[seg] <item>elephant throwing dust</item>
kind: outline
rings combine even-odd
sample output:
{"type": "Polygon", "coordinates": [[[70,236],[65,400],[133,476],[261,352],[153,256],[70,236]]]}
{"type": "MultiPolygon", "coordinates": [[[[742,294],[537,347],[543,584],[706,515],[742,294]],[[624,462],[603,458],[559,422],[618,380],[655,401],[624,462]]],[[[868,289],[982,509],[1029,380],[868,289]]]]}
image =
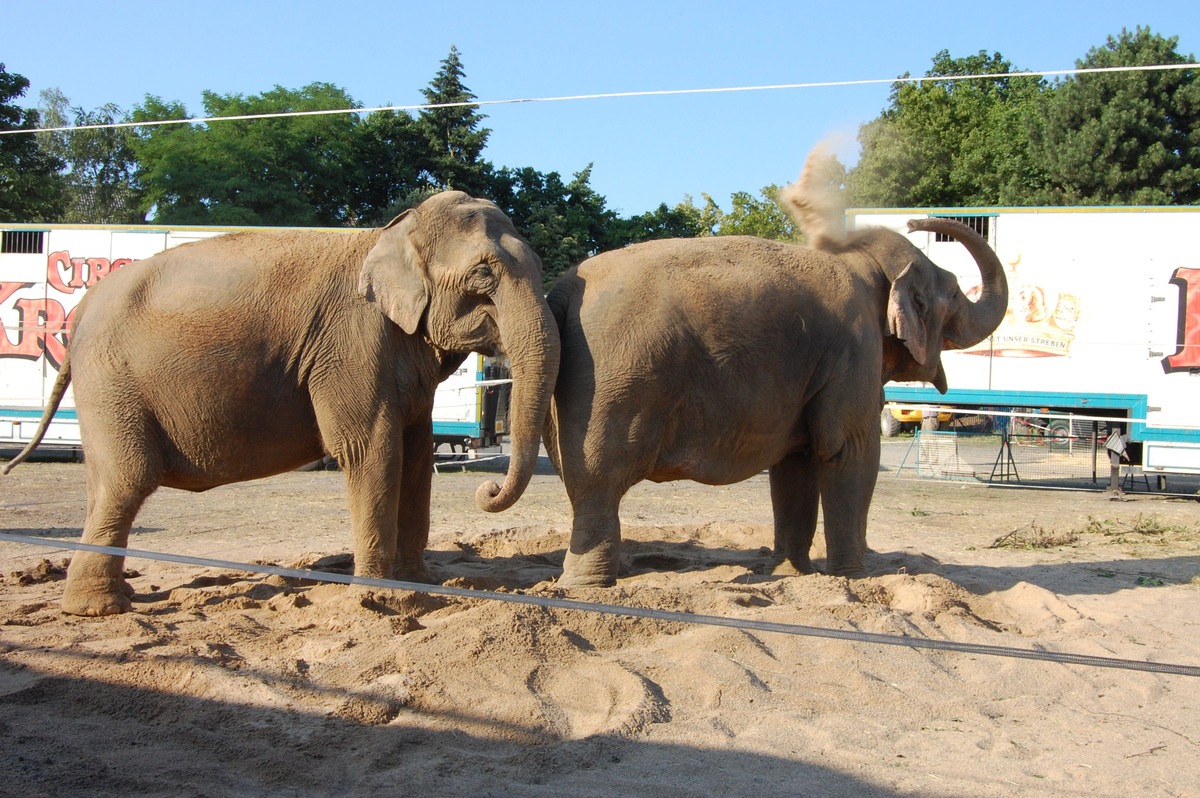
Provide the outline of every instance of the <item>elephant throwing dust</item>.
{"type": "Polygon", "coordinates": [[[946,234],[961,243],[974,258],[984,278],[981,294],[974,303],[963,294],[954,275],[936,266],[902,234],[878,228],[844,233],[843,211],[820,176],[831,160],[821,150],[810,155],[800,179],[782,197],[813,245],[806,247],[741,236],[652,241],[595,256],[560,277],[547,298],[561,335],[561,364],[543,439],[566,488],[574,516],[561,586],[611,586],[618,577],[621,498],[636,482],[687,479],[714,485],[735,483],[768,469],[775,530],[775,551],[770,566],[776,573],[813,573],[809,551],[822,507],[830,574],[857,577],[865,575],[867,515],[879,468],[882,385],[889,380],[923,380],[947,390],[940,351],[969,347],[990,336],[1007,311],[1007,282],[997,257],[980,235],[955,221],[932,218],[909,222],[909,230],[946,234]]]}
{"type": "MultiPolygon", "coordinates": [[[[502,511],[519,499],[533,472],[559,358],[558,333],[541,291],[541,261],[495,204],[447,191],[404,213],[382,229],[357,231],[259,231],[229,234],[171,249],[112,273],[88,292],[77,311],[67,353],[35,439],[3,472],[25,459],[40,440],[69,383],[73,382],[85,462],[88,500],[83,542],[125,548],[134,517],[146,498],[161,485],[195,491],[292,470],[328,454],[336,459],[347,481],[357,575],[431,581],[423,559],[429,531],[429,507],[434,451],[431,416],[435,387],[471,352],[508,354],[514,378],[511,407],[512,456],[503,486],[485,482],[476,494],[481,508],[502,511]]],[[[62,603],[65,611],[89,616],[129,611],[131,590],[122,578],[122,558],[81,552],[71,562],[62,603]]]]}

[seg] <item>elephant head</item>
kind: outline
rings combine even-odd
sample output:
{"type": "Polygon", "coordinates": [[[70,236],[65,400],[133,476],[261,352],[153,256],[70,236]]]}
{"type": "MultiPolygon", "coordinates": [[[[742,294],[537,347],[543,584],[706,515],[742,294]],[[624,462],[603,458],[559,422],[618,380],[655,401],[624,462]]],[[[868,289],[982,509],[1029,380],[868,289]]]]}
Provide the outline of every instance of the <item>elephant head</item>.
{"type": "Polygon", "coordinates": [[[453,190],[435,195],[386,225],[363,263],[358,290],[407,333],[420,335],[444,353],[508,354],[513,374],[510,426],[512,446],[510,464],[502,487],[491,481],[480,486],[476,499],[482,509],[494,512],[511,507],[527,486],[537,461],[541,423],[547,412],[559,364],[559,335],[542,292],[542,266],[539,257],[517,233],[510,220],[495,204],[453,190]]]}
{"type": "Polygon", "coordinates": [[[966,225],[945,218],[927,218],[908,222],[909,232],[924,231],[946,235],[961,243],[973,257],[982,275],[981,292],[976,302],[970,301],[962,291],[954,274],[938,267],[903,237],[887,231],[868,231],[864,235],[897,239],[884,246],[898,249],[877,260],[882,263],[891,283],[887,303],[887,330],[895,338],[885,346],[884,380],[918,380],[930,382],[943,394],[947,389],[947,379],[940,360],[941,351],[968,348],[987,338],[1004,318],[1008,304],[1008,286],[1001,263],[982,237],[966,225]]]}
{"type": "Polygon", "coordinates": [[[1003,319],[1008,307],[1008,286],[1001,263],[984,239],[971,228],[954,220],[936,217],[909,221],[908,232],[923,231],[946,235],[962,244],[973,257],[982,275],[981,295],[972,303],[960,289],[955,275],[937,266],[902,234],[877,227],[848,233],[844,224],[845,206],[840,186],[845,174],[827,146],[822,143],[815,147],[807,159],[799,180],[781,190],[779,199],[814,248],[846,259],[868,273],[883,273],[890,285],[886,302],[887,338],[884,343],[883,380],[916,380],[930,382],[944,394],[948,385],[940,359],[940,351],[967,348],[987,338],[1003,319]]]}

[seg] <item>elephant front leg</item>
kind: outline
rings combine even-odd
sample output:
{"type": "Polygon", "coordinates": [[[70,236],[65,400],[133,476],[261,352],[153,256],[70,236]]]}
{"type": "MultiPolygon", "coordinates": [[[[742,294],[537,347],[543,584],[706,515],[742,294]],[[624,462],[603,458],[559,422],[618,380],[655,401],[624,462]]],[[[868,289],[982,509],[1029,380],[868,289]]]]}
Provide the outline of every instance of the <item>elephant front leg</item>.
{"type": "Polygon", "coordinates": [[[437,581],[430,572],[424,558],[428,543],[430,528],[430,508],[434,455],[432,425],[427,422],[404,431],[404,458],[400,486],[397,526],[396,559],[392,575],[397,580],[431,584],[437,581]]]}
{"type": "Polygon", "coordinates": [[[395,561],[398,534],[397,523],[400,500],[401,455],[398,449],[384,445],[370,446],[364,445],[348,450],[344,448],[338,454],[339,465],[345,473],[350,510],[354,549],[355,575],[373,578],[391,578],[395,561]]]}
{"type": "Polygon", "coordinates": [[[785,458],[769,470],[770,488],[774,520],[775,545],[767,571],[775,575],[798,574],[811,574],[816,572],[809,556],[817,525],[819,502],[818,465],[812,455],[796,453],[785,458]]]}
{"type": "Polygon", "coordinates": [[[859,578],[866,576],[865,559],[867,548],[866,534],[869,508],[878,474],[878,440],[874,444],[875,456],[860,456],[850,460],[822,464],[820,479],[820,498],[823,510],[827,555],[827,572],[831,575],[859,578]]]}

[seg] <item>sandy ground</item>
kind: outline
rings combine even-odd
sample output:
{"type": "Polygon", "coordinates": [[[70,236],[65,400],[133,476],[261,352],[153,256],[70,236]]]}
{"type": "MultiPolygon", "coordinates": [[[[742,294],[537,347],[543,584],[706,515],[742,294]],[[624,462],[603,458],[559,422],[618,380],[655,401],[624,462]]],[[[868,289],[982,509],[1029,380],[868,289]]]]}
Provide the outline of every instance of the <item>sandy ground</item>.
{"type": "MultiPolygon", "coordinates": [[[[58,611],[64,550],[0,543],[0,794],[22,796],[850,796],[1200,796],[1200,679],[1191,677],[889,646],[294,581],[145,560],[127,561],[139,597],[131,614],[104,619],[67,617],[58,611]]],[[[624,503],[624,576],[615,589],[563,592],[552,586],[563,556],[570,513],[558,478],[541,473],[515,508],[498,516],[477,511],[471,499],[481,473],[443,473],[435,476],[431,560],[447,584],[776,622],[1200,666],[1200,503],[1142,495],[1116,502],[1103,495],[908,481],[882,474],[871,516],[871,578],[765,577],[755,573],[772,538],[765,476],[723,489],[684,483],[638,485],[624,503]]],[[[250,562],[345,567],[350,540],[340,473],[299,472],[197,495],[161,490],[140,514],[131,547],[250,562]]],[[[81,465],[32,463],[0,480],[0,530],[52,540],[77,540],[85,512],[81,465]]]]}

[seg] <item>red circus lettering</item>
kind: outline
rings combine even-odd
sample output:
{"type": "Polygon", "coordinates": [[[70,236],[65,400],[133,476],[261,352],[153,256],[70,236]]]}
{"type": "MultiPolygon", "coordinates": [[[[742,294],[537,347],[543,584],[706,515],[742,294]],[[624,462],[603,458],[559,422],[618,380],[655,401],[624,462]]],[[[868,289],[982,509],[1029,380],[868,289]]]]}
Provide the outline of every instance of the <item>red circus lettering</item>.
{"type": "MultiPolygon", "coordinates": [[[[12,305],[17,311],[17,324],[15,328],[16,337],[15,342],[9,335],[9,325],[4,325],[3,334],[0,338],[0,357],[7,357],[34,360],[41,356],[41,347],[37,345],[35,336],[26,334],[29,328],[26,318],[26,300],[18,300],[12,305]]],[[[18,291],[32,287],[34,283],[0,282],[0,304],[4,303],[18,291]]]]}
{"type": "Polygon", "coordinates": [[[52,252],[48,257],[47,272],[47,281],[49,285],[59,292],[70,294],[84,285],[81,273],[84,259],[80,258],[72,259],[67,251],[52,252]]]}
{"type": "Polygon", "coordinates": [[[70,294],[79,289],[91,287],[108,274],[133,261],[129,258],[112,259],[96,257],[91,258],[71,257],[68,251],[59,251],[49,254],[47,265],[47,283],[59,292],[70,294]]]}
{"type": "MultiPolygon", "coordinates": [[[[62,364],[66,348],[65,339],[68,321],[63,305],[56,300],[44,298],[18,298],[10,306],[17,311],[16,340],[10,339],[7,324],[0,339],[0,357],[5,357],[35,361],[45,354],[55,368],[62,364]]],[[[32,283],[0,283],[0,304],[19,290],[32,287],[32,283]]]]}
{"type": "MultiPolygon", "coordinates": [[[[62,302],[48,296],[17,297],[18,292],[34,287],[36,283],[0,282],[0,305],[16,311],[17,325],[4,325],[0,332],[0,357],[36,361],[44,355],[55,368],[60,367],[65,357],[68,335],[75,311],[67,313],[62,302]]],[[[56,293],[68,295],[90,287],[116,270],[132,262],[130,258],[111,259],[100,257],[87,258],[73,257],[66,250],[51,253],[48,257],[46,271],[47,287],[56,293]]]]}
{"type": "Polygon", "coordinates": [[[1176,268],[1170,281],[1178,287],[1180,292],[1177,351],[1162,360],[1163,369],[1167,373],[1200,369],[1200,268],[1176,268]]]}

